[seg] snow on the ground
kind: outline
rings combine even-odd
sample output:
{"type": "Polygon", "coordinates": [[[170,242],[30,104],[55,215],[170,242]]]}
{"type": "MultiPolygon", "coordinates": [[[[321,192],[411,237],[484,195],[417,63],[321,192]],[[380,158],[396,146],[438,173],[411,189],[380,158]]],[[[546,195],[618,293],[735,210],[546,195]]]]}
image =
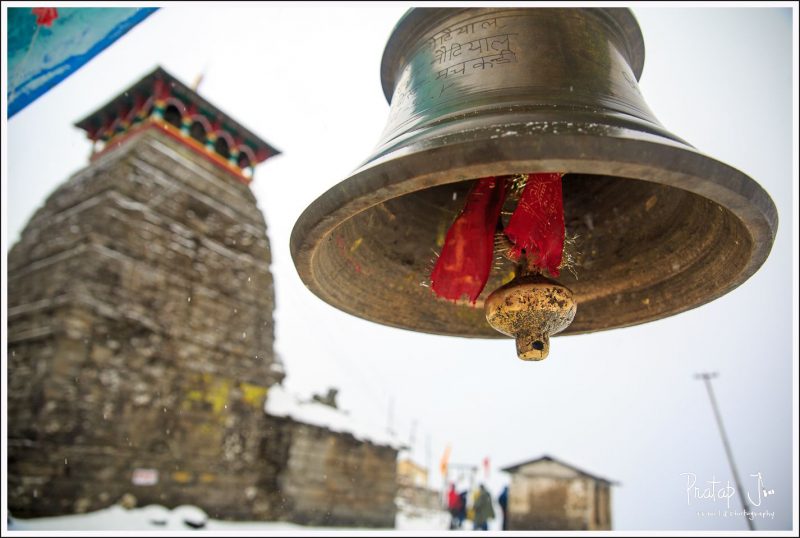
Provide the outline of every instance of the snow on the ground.
{"type": "Polygon", "coordinates": [[[414,509],[409,510],[397,513],[395,527],[399,530],[417,530],[421,531],[442,530],[448,530],[450,521],[450,515],[447,511],[414,509]]]}
{"type": "MultiPolygon", "coordinates": [[[[375,531],[381,529],[330,527],[309,527],[286,522],[260,522],[256,521],[238,522],[211,519],[198,507],[186,505],[171,510],[159,505],[152,505],[141,508],[129,510],[117,505],[105,509],[85,514],[31,519],[21,519],[9,518],[8,531],[124,531],[137,530],[160,531],[190,531],[194,529],[228,531],[343,531],[354,530],[375,531]]],[[[395,526],[396,530],[448,530],[449,514],[443,511],[423,510],[416,509],[397,513],[395,526]]]]}

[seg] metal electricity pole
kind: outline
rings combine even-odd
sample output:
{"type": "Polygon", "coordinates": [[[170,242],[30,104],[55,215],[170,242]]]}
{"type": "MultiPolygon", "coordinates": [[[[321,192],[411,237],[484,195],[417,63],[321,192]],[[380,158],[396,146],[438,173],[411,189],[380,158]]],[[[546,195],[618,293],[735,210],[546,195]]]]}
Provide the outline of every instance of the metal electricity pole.
{"type": "Polygon", "coordinates": [[[711,379],[715,378],[719,375],[715,372],[705,372],[703,373],[695,374],[695,379],[701,379],[704,381],[722,440],[730,467],[732,471],[738,494],[740,498],[745,517],[749,530],[755,530],[754,523],[747,515],[750,511],[749,507],[742,488],[737,468],[734,461],[732,452],[723,424],[722,420],[713,391],[711,383],[711,379]]]}

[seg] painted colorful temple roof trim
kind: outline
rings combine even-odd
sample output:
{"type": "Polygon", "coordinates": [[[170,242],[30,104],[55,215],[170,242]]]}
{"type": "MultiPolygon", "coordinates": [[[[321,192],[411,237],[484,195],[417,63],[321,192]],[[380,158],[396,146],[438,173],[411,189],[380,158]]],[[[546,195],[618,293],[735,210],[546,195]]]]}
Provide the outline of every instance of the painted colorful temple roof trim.
{"type": "Polygon", "coordinates": [[[280,153],[277,149],[231,118],[162,68],[160,66],[97,110],[74,125],[87,132],[87,137],[95,143],[91,159],[95,159],[116,147],[136,133],[148,128],[156,128],[185,144],[198,153],[246,183],[252,181],[254,166],[280,153]]]}

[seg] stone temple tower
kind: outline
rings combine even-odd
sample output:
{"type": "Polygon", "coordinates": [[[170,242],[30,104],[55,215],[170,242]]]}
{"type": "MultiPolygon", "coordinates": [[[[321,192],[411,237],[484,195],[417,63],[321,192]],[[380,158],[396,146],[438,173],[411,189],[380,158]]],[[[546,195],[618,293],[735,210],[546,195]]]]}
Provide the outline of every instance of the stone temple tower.
{"type": "Polygon", "coordinates": [[[90,164],[61,185],[31,219],[8,258],[8,495],[10,515],[22,518],[97,510],[131,493],[139,504],[198,505],[214,517],[268,518],[275,478],[269,462],[270,444],[263,422],[266,389],[283,379],[283,370],[273,351],[274,294],[265,221],[248,186],[255,166],[279,152],[159,67],[77,124],[94,144],[90,164]]]}

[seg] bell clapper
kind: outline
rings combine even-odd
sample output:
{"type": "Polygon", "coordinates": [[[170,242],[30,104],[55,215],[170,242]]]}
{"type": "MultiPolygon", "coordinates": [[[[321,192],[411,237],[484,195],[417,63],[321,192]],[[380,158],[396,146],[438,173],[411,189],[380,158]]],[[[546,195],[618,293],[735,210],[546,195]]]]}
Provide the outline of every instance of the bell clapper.
{"type": "Polygon", "coordinates": [[[555,281],[542,275],[538,270],[533,269],[524,256],[513,280],[495,291],[486,299],[484,308],[487,321],[495,330],[515,338],[518,357],[523,360],[536,361],[545,359],[549,353],[549,337],[562,331],[573,321],[576,311],[576,304],[569,289],[555,281]]]}

